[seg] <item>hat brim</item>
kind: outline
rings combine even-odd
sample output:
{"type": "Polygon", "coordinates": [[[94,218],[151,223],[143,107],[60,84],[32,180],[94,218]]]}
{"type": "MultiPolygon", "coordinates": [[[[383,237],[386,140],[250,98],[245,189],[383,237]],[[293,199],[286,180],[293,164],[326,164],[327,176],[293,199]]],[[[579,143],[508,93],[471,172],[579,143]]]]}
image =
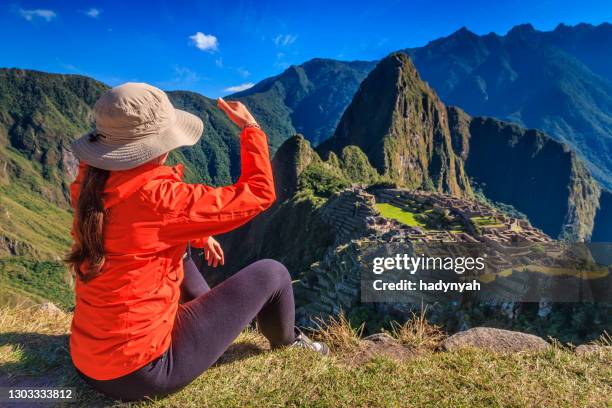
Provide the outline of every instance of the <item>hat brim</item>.
{"type": "Polygon", "coordinates": [[[204,125],[201,119],[191,113],[176,109],[176,121],[173,126],[161,133],[123,145],[109,144],[100,139],[94,142],[89,141],[89,133],[79,138],[72,143],[72,150],[77,158],[94,167],[111,171],[126,170],[136,167],[179,147],[195,145],[202,136],[204,125]]]}

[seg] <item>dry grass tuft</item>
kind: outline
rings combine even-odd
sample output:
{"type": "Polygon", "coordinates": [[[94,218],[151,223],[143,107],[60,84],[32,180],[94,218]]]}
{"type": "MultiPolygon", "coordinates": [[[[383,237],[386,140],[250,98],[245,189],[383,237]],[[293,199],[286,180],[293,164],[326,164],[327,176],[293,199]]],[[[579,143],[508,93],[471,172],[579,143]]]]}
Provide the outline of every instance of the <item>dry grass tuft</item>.
{"type": "Polygon", "coordinates": [[[316,328],[312,336],[317,340],[325,342],[333,352],[352,352],[360,348],[360,341],[366,324],[362,323],[359,327],[353,327],[342,311],[337,317],[330,316],[327,321],[320,318],[315,318],[314,321],[316,328]]]}
{"type": "Polygon", "coordinates": [[[25,304],[12,307],[0,307],[0,326],[3,332],[10,332],[33,333],[51,335],[58,335],[67,334],[69,331],[72,315],[61,311],[57,312],[43,309],[40,305],[30,305],[25,304]]]}
{"type": "Polygon", "coordinates": [[[391,323],[392,328],[388,333],[405,345],[413,348],[429,350],[435,350],[446,336],[441,327],[429,323],[425,317],[426,307],[418,314],[412,312],[412,316],[403,325],[396,322],[391,323]]]}
{"type": "Polygon", "coordinates": [[[592,342],[594,344],[600,346],[612,346],[612,336],[606,331],[604,331],[600,336],[600,337],[592,342]]]}

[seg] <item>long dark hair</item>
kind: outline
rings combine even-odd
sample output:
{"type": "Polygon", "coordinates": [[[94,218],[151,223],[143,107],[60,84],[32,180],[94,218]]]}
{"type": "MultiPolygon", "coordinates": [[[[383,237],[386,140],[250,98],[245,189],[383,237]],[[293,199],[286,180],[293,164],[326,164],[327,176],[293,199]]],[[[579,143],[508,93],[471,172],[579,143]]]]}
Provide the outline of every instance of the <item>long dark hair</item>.
{"type": "Polygon", "coordinates": [[[80,190],[75,212],[75,219],[74,230],[76,235],[73,247],[66,260],[72,271],[85,283],[100,274],[105,260],[104,249],[104,233],[106,221],[106,211],[104,207],[103,198],[104,187],[111,171],[88,166],[80,190]],[[88,269],[81,272],[81,265],[88,260],[88,269]]]}

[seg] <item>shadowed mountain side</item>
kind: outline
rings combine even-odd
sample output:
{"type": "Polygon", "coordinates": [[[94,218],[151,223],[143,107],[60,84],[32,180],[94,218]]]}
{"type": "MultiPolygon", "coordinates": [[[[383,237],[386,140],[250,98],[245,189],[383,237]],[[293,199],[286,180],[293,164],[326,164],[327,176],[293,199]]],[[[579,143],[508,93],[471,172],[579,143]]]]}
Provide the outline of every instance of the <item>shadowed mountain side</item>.
{"type": "Polygon", "coordinates": [[[227,251],[226,264],[224,268],[208,271],[206,276],[213,284],[234,273],[240,268],[262,257],[276,259],[284,263],[296,278],[313,263],[321,259],[324,251],[335,241],[337,232],[324,221],[319,212],[320,207],[325,204],[330,196],[354,183],[369,184],[392,184],[386,179],[378,175],[363,152],[355,146],[345,147],[339,157],[332,153],[327,161],[322,160],[302,135],[295,135],[284,143],[277,151],[272,161],[277,197],[276,203],[268,210],[243,227],[219,237],[219,240],[227,251]],[[233,253],[240,253],[239,257],[229,255],[233,253]]]}
{"type": "Polygon", "coordinates": [[[276,203],[268,210],[240,228],[218,237],[227,254],[225,266],[215,270],[209,269],[205,276],[214,285],[241,268],[262,257],[273,258],[283,262],[293,274],[305,269],[319,258],[323,252],[335,239],[334,231],[330,230],[315,213],[322,200],[317,200],[310,191],[305,191],[300,196],[296,196],[300,183],[305,190],[303,178],[304,172],[313,167],[320,170],[321,177],[316,180],[316,184],[328,182],[332,185],[348,185],[339,168],[334,165],[323,162],[302,135],[296,135],[285,142],[277,151],[272,161],[277,197],[276,203]],[[232,256],[231,253],[240,253],[239,257],[232,256]]]}
{"type": "Polygon", "coordinates": [[[599,203],[600,205],[595,218],[595,225],[592,236],[592,242],[612,242],[612,193],[608,190],[602,190],[599,203]]]}
{"type": "Polygon", "coordinates": [[[448,36],[432,41],[425,46],[406,50],[424,79],[433,87],[444,102],[460,106],[472,115],[485,115],[515,122],[524,126],[543,130],[557,140],[569,143],[586,161],[587,166],[595,177],[607,187],[612,186],[612,63],[612,55],[609,51],[612,43],[612,25],[605,23],[596,26],[581,23],[575,26],[559,25],[555,30],[546,32],[536,30],[529,24],[515,26],[505,35],[490,34],[477,35],[464,28],[448,36]]]}
{"type": "Polygon", "coordinates": [[[466,156],[466,170],[475,184],[484,192],[485,196],[493,200],[508,203],[527,215],[532,224],[552,236],[570,239],[587,239],[591,236],[595,214],[598,206],[600,189],[576,155],[568,147],[553,140],[540,131],[524,129],[516,125],[503,122],[493,119],[480,117],[471,119],[469,129],[469,150],[466,156]]]}

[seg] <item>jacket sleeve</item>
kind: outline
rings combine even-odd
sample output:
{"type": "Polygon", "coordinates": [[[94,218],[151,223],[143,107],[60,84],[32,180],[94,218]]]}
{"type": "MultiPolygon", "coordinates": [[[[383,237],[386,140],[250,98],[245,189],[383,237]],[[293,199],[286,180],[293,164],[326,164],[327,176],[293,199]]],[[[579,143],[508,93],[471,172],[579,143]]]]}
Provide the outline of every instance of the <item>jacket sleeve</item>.
{"type": "Polygon", "coordinates": [[[170,245],[176,245],[230,231],[247,222],[272,205],[276,198],[266,134],[258,128],[245,128],[241,134],[241,176],[234,185],[215,188],[199,184],[190,184],[169,180],[156,180],[146,185],[143,189],[157,211],[163,213],[163,225],[159,232],[160,241],[170,245]]]}

